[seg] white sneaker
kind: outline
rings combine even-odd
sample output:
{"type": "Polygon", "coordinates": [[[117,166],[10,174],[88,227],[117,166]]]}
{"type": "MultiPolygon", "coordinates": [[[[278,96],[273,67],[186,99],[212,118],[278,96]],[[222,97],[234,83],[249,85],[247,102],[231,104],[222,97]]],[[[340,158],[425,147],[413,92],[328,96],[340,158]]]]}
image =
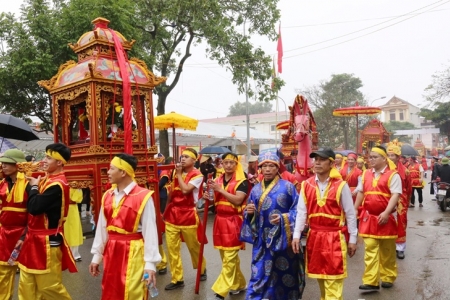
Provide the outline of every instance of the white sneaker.
{"type": "Polygon", "coordinates": [[[244,287],[246,288],[243,288],[235,290],[230,290],[229,293],[231,295],[236,295],[246,290],[248,288],[244,287]]]}

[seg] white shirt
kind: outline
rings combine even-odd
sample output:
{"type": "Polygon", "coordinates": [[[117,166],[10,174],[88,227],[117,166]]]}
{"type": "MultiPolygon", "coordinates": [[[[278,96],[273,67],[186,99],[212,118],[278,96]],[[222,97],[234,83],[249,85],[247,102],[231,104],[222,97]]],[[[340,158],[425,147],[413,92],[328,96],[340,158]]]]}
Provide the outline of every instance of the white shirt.
{"type": "MultiPolygon", "coordinates": [[[[391,179],[389,188],[392,195],[394,193],[402,194],[402,188],[401,179],[400,175],[396,172],[391,179]]],[[[377,172],[373,169],[371,170],[374,174],[374,178],[378,177],[379,176],[385,172],[388,166],[385,166],[381,171],[377,172]]],[[[357,190],[363,192],[363,185],[361,180],[358,185],[357,190]]]]}
{"type": "MultiPolygon", "coordinates": [[[[195,186],[195,187],[193,191],[194,203],[195,205],[198,201],[199,197],[199,188],[203,188],[201,187],[200,187],[203,181],[203,176],[200,176],[200,177],[192,179],[187,183],[189,184],[193,184],[191,185],[195,186]]],[[[184,177],[188,174],[184,172],[183,173],[183,177],[184,177]]]]}
{"type": "MultiPolygon", "coordinates": [[[[358,229],[357,230],[356,214],[354,208],[353,201],[350,189],[347,183],[343,187],[340,198],[340,202],[343,210],[344,210],[347,223],[348,231],[350,236],[349,243],[356,243],[357,239],[358,229]]],[[[300,238],[301,233],[305,227],[307,216],[307,211],[302,191],[299,195],[297,207],[297,212],[293,238],[300,238]]],[[[325,182],[320,182],[316,174],[315,181],[319,188],[320,194],[322,196],[328,184],[330,178],[327,178],[325,182]]]]}
{"type": "MultiPolygon", "coordinates": [[[[156,271],[156,264],[161,261],[161,257],[159,253],[158,240],[158,236],[156,224],[156,219],[153,198],[150,197],[142,213],[139,223],[137,231],[142,232],[144,243],[144,258],[145,264],[144,269],[156,271]]],[[[104,207],[102,206],[99,214],[96,232],[91,251],[93,255],[92,263],[100,264],[103,258],[104,249],[108,239],[108,233],[106,227],[106,220],[104,214],[104,207]]],[[[116,206],[124,196],[129,194],[136,185],[134,181],[123,190],[119,192],[116,187],[114,191],[114,201],[116,206]]]]}

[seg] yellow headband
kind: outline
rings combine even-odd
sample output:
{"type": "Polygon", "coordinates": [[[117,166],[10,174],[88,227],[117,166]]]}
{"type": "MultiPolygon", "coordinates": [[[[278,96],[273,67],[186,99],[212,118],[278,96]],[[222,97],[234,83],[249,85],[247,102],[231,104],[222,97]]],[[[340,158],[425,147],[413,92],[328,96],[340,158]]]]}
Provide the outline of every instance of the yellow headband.
{"type": "Polygon", "coordinates": [[[388,145],[387,151],[388,153],[392,153],[399,156],[401,155],[401,151],[400,147],[393,145],[389,146],[388,145]]]}
{"type": "Polygon", "coordinates": [[[396,165],[392,160],[388,158],[387,154],[382,150],[379,148],[378,148],[375,147],[370,150],[373,152],[375,152],[381,155],[387,159],[387,161],[388,165],[391,170],[395,170],[396,169],[396,165]]]}
{"type": "Polygon", "coordinates": [[[366,161],[362,158],[358,158],[357,161],[358,162],[362,162],[363,163],[366,161]]]}
{"type": "Polygon", "coordinates": [[[379,148],[374,147],[370,150],[373,152],[375,152],[381,155],[386,158],[387,158],[387,156],[386,152],[382,150],[379,148]]]}
{"type": "Polygon", "coordinates": [[[231,160],[236,162],[237,164],[235,179],[238,181],[240,181],[246,178],[245,175],[242,165],[236,157],[231,154],[229,154],[222,158],[222,160],[231,160]]]}
{"type": "Polygon", "coordinates": [[[335,155],[336,158],[343,158],[343,155],[342,155],[338,153],[338,154],[335,155]]]}
{"type": "Polygon", "coordinates": [[[116,157],[113,158],[110,164],[117,168],[122,170],[124,171],[133,179],[135,178],[135,174],[134,170],[130,164],[124,160],[116,156],[116,157]]]}
{"type": "Polygon", "coordinates": [[[186,155],[194,159],[195,160],[197,160],[197,156],[192,151],[185,149],[182,153],[182,155],[186,155]]]}
{"type": "Polygon", "coordinates": [[[51,157],[56,160],[62,161],[65,165],[67,162],[61,155],[61,154],[56,151],[50,150],[51,149],[47,150],[46,155],[50,156],[51,157]]]}

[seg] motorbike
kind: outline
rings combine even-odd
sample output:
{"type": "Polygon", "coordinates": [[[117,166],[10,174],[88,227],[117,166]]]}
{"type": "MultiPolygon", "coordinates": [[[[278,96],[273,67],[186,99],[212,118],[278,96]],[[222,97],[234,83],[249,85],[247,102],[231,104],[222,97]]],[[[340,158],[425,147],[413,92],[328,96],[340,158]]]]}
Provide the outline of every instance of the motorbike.
{"type": "Polygon", "coordinates": [[[437,203],[442,211],[445,212],[447,209],[447,207],[450,207],[450,198],[446,197],[447,193],[448,192],[446,191],[450,189],[450,184],[445,182],[440,182],[438,181],[436,182],[437,186],[437,192],[436,197],[437,203]]]}

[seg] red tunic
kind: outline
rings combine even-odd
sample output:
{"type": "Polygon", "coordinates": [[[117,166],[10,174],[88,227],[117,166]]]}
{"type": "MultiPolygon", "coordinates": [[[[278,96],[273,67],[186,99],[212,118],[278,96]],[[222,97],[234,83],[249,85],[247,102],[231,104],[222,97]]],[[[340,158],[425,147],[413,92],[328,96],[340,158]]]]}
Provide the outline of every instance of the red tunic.
{"type": "Polygon", "coordinates": [[[421,163],[422,166],[424,171],[427,171],[428,169],[427,161],[426,158],[422,158],[421,163]]]}
{"type": "Polygon", "coordinates": [[[362,181],[363,179],[363,188],[364,192],[363,209],[360,219],[359,228],[359,235],[363,237],[369,237],[379,239],[388,239],[397,238],[397,222],[392,212],[389,216],[387,224],[381,225],[378,224],[378,216],[385,210],[388,205],[391,195],[389,187],[391,179],[397,173],[394,169],[389,171],[387,167],[384,172],[380,175],[378,179],[374,178],[374,174],[371,169],[364,171],[362,181]]]}
{"type": "MultiPolygon", "coordinates": [[[[214,247],[218,249],[230,250],[243,249],[244,243],[239,240],[239,234],[243,220],[242,213],[243,208],[245,205],[245,201],[239,206],[237,206],[228,201],[221,193],[215,192],[215,198],[214,203],[216,207],[216,214],[213,229],[213,239],[214,247]]],[[[246,180],[237,181],[234,173],[225,189],[223,183],[225,174],[223,174],[215,180],[217,183],[230,194],[236,195],[236,190],[241,183],[246,180]]]]}
{"type": "MultiPolygon", "coordinates": [[[[197,226],[198,222],[198,217],[196,212],[193,193],[189,193],[188,195],[183,194],[179,186],[178,178],[174,178],[172,182],[172,186],[171,197],[170,203],[168,204],[164,213],[164,218],[165,222],[173,226],[177,227],[192,228],[197,226]]],[[[184,176],[184,181],[186,184],[193,179],[203,176],[198,169],[194,169],[184,176]]],[[[199,191],[203,190],[200,186],[199,191]]]]}
{"type": "Polygon", "coordinates": [[[346,183],[340,179],[330,179],[329,183],[323,194],[323,198],[319,200],[320,192],[314,176],[302,182],[301,191],[307,209],[308,221],[310,228],[307,236],[306,249],[306,271],[309,277],[313,278],[330,279],[339,279],[347,277],[347,272],[345,260],[347,253],[347,248],[344,233],[345,229],[345,216],[340,201],[342,189],[346,183]]]}
{"type": "Polygon", "coordinates": [[[39,184],[39,193],[44,193],[44,191],[52,186],[59,185],[62,191],[62,195],[61,216],[59,222],[59,228],[48,229],[48,222],[46,214],[35,215],[35,216],[29,214],[28,219],[28,231],[26,237],[22,246],[21,253],[26,253],[26,255],[20,255],[18,260],[19,262],[19,267],[29,273],[40,274],[50,273],[50,245],[48,236],[57,234],[61,234],[62,238],[61,248],[62,254],[62,270],[69,269],[70,272],[78,272],[71,252],[63,235],[63,224],[67,216],[70,200],[69,186],[63,171],[61,173],[47,176],[46,180],[39,184]]]}
{"type": "Polygon", "coordinates": [[[416,162],[414,162],[408,166],[408,169],[410,173],[411,177],[411,183],[413,188],[423,188],[422,183],[420,177],[420,164],[416,162]]]}
{"type": "Polygon", "coordinates": [[[27,211],[27,201],[28,195],[26,191],[23,197],[23,201],[19,203],[15,203],[14,200],[15,189],[16,185],[13,185],[11,192],[8,187],[8,182],[4,178],[0,183],[0,199],[3,204],[0,214],[0,246],[0,265],[7,265],[7,262],[17,242],[22,234],[27,224],[27,220],[28,216],[27,211]]]}
{"type": "Polygon", "coordinates": [[[400,196],[400,200],[397,206],[398,222],[398,237],[396,241],[397,243],[401,243],[406,242],[407,215],[410,199],[412,192],[411,179],[409,170],[402,164],[398,162],[397,167],[397,171],[401,178],[402,186],[402,193],[400,196]]]}
{"type": "MultiPolygon", "coordinates": [[[[136,185],[129,193],[121,199],[116,208],[114,202],[114,191],[110,190],[105,193],[102,200],[102,204],[108,233],[108,240],[103,254],[104,264],[104,271],[102,283],[102,299],[127,299],[126,286],[136,286],[136,283],[130,283],[130,277],[137,278],[139,282],[144,270],[144,246],[142,234],[137,231],[141,215],[145,207],[153,192],[136,185]],[[136,274],[130,274],[131,267],[128,262],[135,262],[134,259],[142,260],[142,268],[134,266],[135,270],[142,273],[136,277],[136,274]],[[142,254],[142,258],[135,258],[139,253],[142,254]]],[[[145,292],[145,285],[137,283],[143,290],[143,295],[145,292]]]]}

